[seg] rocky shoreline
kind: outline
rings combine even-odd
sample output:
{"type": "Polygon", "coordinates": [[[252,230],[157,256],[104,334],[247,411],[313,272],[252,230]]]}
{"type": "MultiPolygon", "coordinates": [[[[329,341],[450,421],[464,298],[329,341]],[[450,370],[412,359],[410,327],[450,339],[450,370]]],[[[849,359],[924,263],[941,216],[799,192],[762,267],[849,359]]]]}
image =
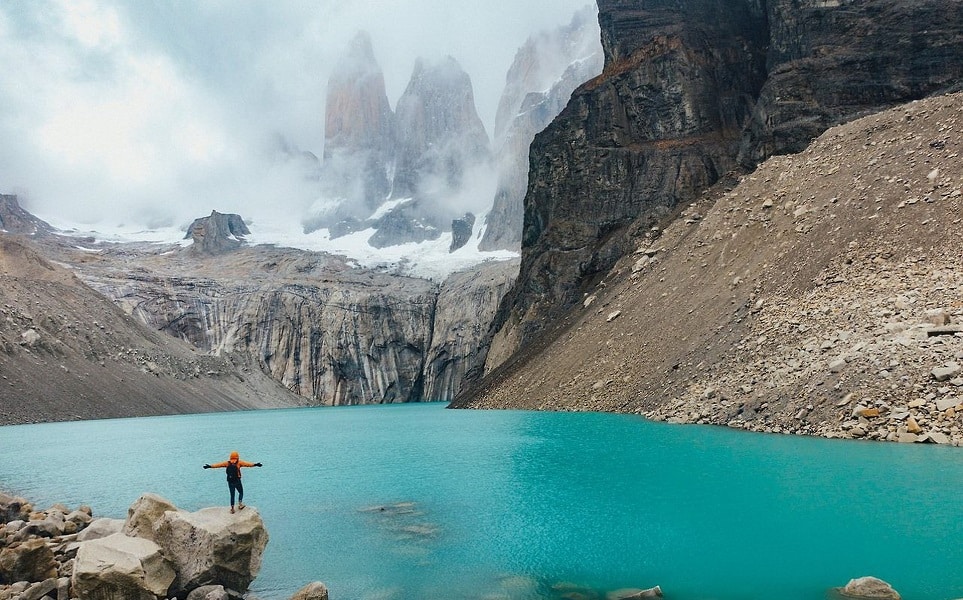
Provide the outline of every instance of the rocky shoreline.
{"type": "MultiPolygon", "coordinates": [[[[207,508],[194,512],[183,511],[158,495],[144,494],[129,508],[127,519],[95,518],[89,505],[72,510],[61,504],[39,511],[27,500],[0,492],[0,600],[186,600],[241,600],[260,569],[262,555],[268,541],[268,533],[255,507],[231,515],[226,508],[207,508]]],[[[328,600],[327,588],[321,582],[311,582],[293,595],[291,600],[328,600]]]]}
{"type": "MultiPolygon", "coordinates": [[[[253,598],[246,591],[260,570],[261,560],[269,535],[255,507],[233,514],[223,507],[202,509],[195,512],[183,511],[158,495],[145,493],[130,506],[126,519],[96,518],[88,505],[72,510],[60,503],[39,511],[28,500],[0,492],[0,600],[240,600],[253,598]]],[[[664,597],[662,587],[620,589],[603,593],[562,581],[552,587],[552,598],[571,600],[638,600],[664,597]]],[[[873,577],[863,577],[851,580],[846,586],[829,590],[830,595],[855,599],[900,600],[900,595],[888,583],[873,577]]],[[[327,586],[316,580],[299,589],[289,600],[329,600],[327,586]]],[[[402,505],[367,510],[396,510],[402,505]]]]}

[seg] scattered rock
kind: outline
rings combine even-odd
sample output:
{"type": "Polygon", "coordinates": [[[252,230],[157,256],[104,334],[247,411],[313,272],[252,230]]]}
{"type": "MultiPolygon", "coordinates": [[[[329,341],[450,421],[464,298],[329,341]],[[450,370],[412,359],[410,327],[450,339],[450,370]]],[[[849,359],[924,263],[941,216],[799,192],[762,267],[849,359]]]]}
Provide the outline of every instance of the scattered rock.
{"type": "Polygon", "coordinates": [[[39,333],[35,329],[31,328],[24,331],[21,335],[21,344],[30,347],[34,346],[40,341],[41,337],[39,333]]]}
{"type": "Polygon", "coordinates": [[[103,518],[98,518],[92,520],[83,530],[78,533],[77,541],[80,542],[103,538],[113,534],[122,532],[126,522],[124,519],[103,518]]]}
{"type": "Polygon", "coordinates": [[[192,590],[187,596],[186,600],[229,600],[230,596],[222,585],[205,585],[192,590]]]}

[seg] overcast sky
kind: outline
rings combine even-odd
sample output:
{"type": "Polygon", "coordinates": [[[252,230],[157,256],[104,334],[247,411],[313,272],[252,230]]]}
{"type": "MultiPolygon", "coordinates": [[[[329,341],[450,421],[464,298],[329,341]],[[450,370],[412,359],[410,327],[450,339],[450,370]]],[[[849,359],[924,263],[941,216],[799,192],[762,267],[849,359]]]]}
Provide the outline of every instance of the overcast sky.
{"type": "Polygon", "coordinates": [[[267,204],[310,201],[312,191],[294,182],[291,171],[270,161],[270,141],[279,134],[294,145],[320,155],[327,74],[357,30],[368,30],[385,76],[389,100],[393,107],[404,89],[416,58],[455,57],[472,78],[478,111],[490,134],[498,100],[513,54],[531,33],[565,24],[587,0],[331,0],[295,1],[179,0],[152,2],[136,0],[34,0],[0,2],[0,193],[20,193],[25,206],[43,216],[82,222],[133,219],[162,222],[206,214],[212,209],[229,212],[253,211],[267,204]]]}

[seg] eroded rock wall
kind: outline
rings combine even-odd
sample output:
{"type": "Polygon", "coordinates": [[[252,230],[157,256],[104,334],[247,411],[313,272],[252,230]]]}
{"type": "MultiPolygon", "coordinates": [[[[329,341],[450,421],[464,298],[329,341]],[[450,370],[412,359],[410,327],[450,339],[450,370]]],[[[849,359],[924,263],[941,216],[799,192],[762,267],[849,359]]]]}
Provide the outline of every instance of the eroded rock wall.
{"type": "Polygon", "coordinates": [[[375,273],[349,268],[340,259],[291,250],[256,247],[197,261],[189,252],[173,258],[152,257],[140,272],[118,271],[110,259],[97,268],[88,265],[80,271],[84,280],[142,322],[188,342],[204,353],[249,356],[284,387],[316,404],[335,405],[450,400],[461,388],[465,375],[483,359],[491,317],[517,270],[517,262],[493,263],[456,275],[440,285],[426,280],[375,273]],[[198,273],[190,278],[173,275],[177,270],[198,273]],[[244,271],[251,273],[244,278],[230,275],[244,271]]]}
{"type": "Polygon", "coordinates": [[[575,90],[568,106],[532,144],[519,279],[500,309],[488,369],[494,368],[577,303],[618,259],[632,249],[643,232],[670,221],[679,205],[689,202],[728,173],[755,164],[773,154],[798,151],[829,126],[957,85],[963,73],[963,4],[949,0],[735,0],[641,1],[599,0],[599,18],[605,61],[604,73],[575,90]]]}

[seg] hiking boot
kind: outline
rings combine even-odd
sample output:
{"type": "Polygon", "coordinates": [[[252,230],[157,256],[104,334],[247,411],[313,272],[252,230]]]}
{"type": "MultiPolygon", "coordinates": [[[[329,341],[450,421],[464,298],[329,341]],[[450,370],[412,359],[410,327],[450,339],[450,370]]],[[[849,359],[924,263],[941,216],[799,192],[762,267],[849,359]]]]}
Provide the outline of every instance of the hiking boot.
{"type": "Polygon", "coordinates": [[[239,510],[243,510],[245,507],[245,506],[242,502],[238,507],[239,510]]]}
{"type": "Polygon", "coordinates": [[[233,514],[235,513],[235,508],[232,506],[230,509],[230,513],[233,514]]]}

